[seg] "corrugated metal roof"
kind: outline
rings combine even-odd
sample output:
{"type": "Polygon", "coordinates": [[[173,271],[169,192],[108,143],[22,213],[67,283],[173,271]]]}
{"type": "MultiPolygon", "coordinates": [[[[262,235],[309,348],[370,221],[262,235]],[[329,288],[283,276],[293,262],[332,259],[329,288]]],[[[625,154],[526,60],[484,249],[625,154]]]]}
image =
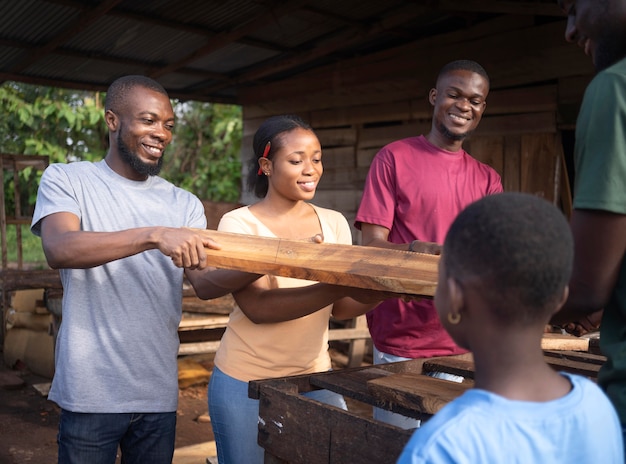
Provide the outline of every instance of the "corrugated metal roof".
{"type": "Polygon", "coordinates": [[[555,0],[444,0],[424,2],[401,0],[292,0],[288,1],[272,0],[85,0],[0,0],[0,81],[15,80],[46,85],[105,90],[113,79],[124,74],[139,73],[151,76],[163,83],[173,97],[238,103],[238,89],[254,87],[257,82],[274,82],[309,71],[317,67],[403,45],[424,37],[454,31],[502,14],[518,14],[533,15],[542,20],[561,19],[555,0]]]}

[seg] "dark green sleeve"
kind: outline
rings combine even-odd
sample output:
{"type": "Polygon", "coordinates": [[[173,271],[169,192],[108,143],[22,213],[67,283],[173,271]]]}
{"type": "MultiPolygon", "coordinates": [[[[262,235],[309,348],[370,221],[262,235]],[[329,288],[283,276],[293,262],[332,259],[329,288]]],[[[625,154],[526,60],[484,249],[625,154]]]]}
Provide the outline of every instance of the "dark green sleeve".
{"type": "Polygon", "coordinates": [[[586,90],[576,127],[575,166],[574,209],[594,209],[626,214],[626,59],[622,61],[602,72],[595,77],[586,90]]]}

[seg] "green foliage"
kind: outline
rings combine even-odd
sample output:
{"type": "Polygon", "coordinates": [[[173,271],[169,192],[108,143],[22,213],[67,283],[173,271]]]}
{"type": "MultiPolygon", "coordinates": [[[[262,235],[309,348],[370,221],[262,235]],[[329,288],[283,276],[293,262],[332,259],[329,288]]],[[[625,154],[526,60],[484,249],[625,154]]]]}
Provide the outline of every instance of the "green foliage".
{"type": "MultiPolygon", "coordinates": [[[[0,109],[4,123],[0,125],[0,152],[19,155],[39,155],[48,156],[51,163],[101,159],[106,152],[106,127],[104,123],[101,94],[86,92],[82,92],[10,82],[5,82],[0,88],[0,109]]],[[[36,200],[36,192],[41,172],[31,169],[25,169],[18,172],[18,179],[21,194],[20,203],[22,214],[29,215],[36,200]]],[[[15,215],[14,185],[13,173],[6,171],[3,177],[7,213],[10,217],[15,215]]]]}
{"type": "MultiPolygon", "coordinates": [[[[108,133],[104,118],[104,94],[100,93],[36,86],[13,82],[6,82],[0,86],[0,110],[3,122],[0,126],[0,153],[20,155],[48,155],[50,163],[64,163],[83,160],[96,161],[105,157],[108,146],[108,133]]],[[[241,108],[237,106],[196,102],[172,102],[177,118],[172,145],[167,149],[161,176],[192,192],[204,200],[235,202],[240,199],[241,167],[239,156],[242,137],[242,119],[241,108]]],[[[21,195],[19,202],[22,217],[32,215],[41,172],[30,168],[19,170],[18,179],[21,195]]],[[[25,226],[22,233],[24,262],[44,262],[40,240],[25,226]]],[[[15,217],[14,173],[6,170],[2,175],[7,217],[15,217]]],[[[15,260],[17,255],[15,227],[8,227],[9,260],[15,260]]]]}
{"type": "Polygon", "coordinates": [[[50,163],[100,159],[106,154],[107,134],[104,118],[102,94],[96,93],[30,85],[6,81],[0,88],[0,106],[5,124],[0,127],[0,150],[5,153],[45,155],[50,157],[50,163]]]}
{"type": "MultiPolygon", "coordinates": [[[[82,160],[95,161],[104,158],[108,145],[108,133],[104,119],[104,94],[100,93],[36,86],[13,82],[5,82],[0,88],[0,108],[4,122],[0,127],[0,153],[47,155],[51,163],[63,163],[82,160]]],[[[161,175],[175,184],[192,192],[203,200],[235,202],[240,198],[241,165],[239,157],[242,135],[241,107],[237,106],[196,102],[173,102],[177,118],[172,145],[168,148],[161,175]]],[[[21,199],[22,213],[32,210],[36,197],[36,190],[41,173],[27,169],[20,172],[20,187],[31,186],[21,199]]],[[[13,196],[13,173],[5,173],[4,180],[8,215],[14,211],[13,196]]]]}
{"type": "Polygon", "coordinates": [[[175,109],[177,117],[173,140],[166,154],[162,175],[175,184],[192,192],[202,199],[214,201],[237,202],[240,196],[241,166],[239,155],[242,137],[242,125],[241,108],[237,106],[197,102],[185,102],[176,104],[175,109]]]}
{"type": "MultiPolygon", "coordinates": [[[[29,263],[29,268],[33,268],[34,263],[38,267],[47,269],[47,265],[40,238],[31,233],[29,225],[21,225],[22,245],[22,258],[24,263],[29,263]]],[[[9,225],[7,228],[7,258],[9,262],[17,262],[17,230],[15,225],[9,225]]]]}

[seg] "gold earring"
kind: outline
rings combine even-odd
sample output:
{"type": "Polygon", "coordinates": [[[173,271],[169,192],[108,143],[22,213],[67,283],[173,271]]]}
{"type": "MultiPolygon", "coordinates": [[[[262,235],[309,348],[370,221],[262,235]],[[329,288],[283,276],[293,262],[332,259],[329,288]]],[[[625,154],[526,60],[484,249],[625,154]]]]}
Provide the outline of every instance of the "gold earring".
{"type": "Polygon", "coordinates": [[[454,313],[449,312],[447,315],[447,319],[449,323],[453,325],[457,325],[459,323],[461,319],[461,315],[458,313],[454,313]]]}

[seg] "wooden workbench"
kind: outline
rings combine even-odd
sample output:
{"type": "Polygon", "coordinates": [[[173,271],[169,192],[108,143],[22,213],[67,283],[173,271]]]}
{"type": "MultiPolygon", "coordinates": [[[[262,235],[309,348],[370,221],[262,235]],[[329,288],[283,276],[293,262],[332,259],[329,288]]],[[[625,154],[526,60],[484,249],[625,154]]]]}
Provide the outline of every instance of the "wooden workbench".
{"type": "MultiPolygon", "coordinates": [[[[332,372],[249,382],[249,396],[260,400],[259,444],[265,449],[265,464],[287,463],[378,464],[395,462],[412,433],[375,420],[369,416],[339,409],[304,397],[300,393],[317,389],[326,388],[359,402],[396,412],[418,419],[427,420],[444,405],[461,394],[473,385],[474,365],[470,354],[457,357],[435,358],[347,369],[332,372]],[[446,372],[466,377],[462,384],[430,377],[424,374],[435,371],[446,372]]],[[[557,370],[572,372],[596,379],[599,368],[606,361],[603,356],[586,352],[544,350],[546,361],[557,370]]]]}

